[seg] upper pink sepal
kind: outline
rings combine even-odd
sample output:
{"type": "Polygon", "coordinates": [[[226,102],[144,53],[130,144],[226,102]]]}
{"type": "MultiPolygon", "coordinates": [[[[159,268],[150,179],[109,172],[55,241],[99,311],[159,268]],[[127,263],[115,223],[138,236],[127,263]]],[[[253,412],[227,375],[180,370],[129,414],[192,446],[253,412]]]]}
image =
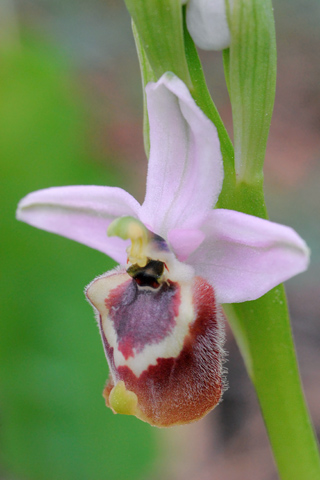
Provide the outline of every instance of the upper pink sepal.
{"type": "Polygon", "coordinates": [[[222,186],[223,176],[223,167],[219,141],[216,128],[196,104],[184,83],[172,74],[168,73],[163,75],[157,83],[151,83],[147,85],[146,90],[149,120],[150,124],[150,154],[145,201],[142,206],[140,218],[142,222],[151,227],[153,231],[165,238],[170,230],[178,228],[195,229],[200,225],[217,200],[222,186]]]}
{"type": "Polygon", "coordinates": [[[307,269],[309,262],[309,250],[306,244],[292,228],[253,216],[230,210],[219,209],[211,211],[203,225],[202,229],[206,237],[198,249],[186,261],[193,266],[197,274],[201,274],[211,282],[215,290],[218,303],[227,303],[242,302],[257,299],[271,289],[291,277],[307,269]]]}

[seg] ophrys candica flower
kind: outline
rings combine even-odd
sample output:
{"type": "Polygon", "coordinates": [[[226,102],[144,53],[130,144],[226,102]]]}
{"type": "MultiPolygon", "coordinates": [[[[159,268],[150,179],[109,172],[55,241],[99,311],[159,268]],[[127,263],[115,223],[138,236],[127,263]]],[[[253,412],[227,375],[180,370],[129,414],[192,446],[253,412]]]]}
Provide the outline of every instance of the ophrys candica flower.
{"type": "Polygon", "coordinates": [[[86,288],[86,295],[96,312],[110,371],[110,379],[104,391],[106,402],[115,412],[133,414],[153,425],[167,426],[195,421],[203,416],[219,402],[223,388],[223,335],[221,303],[241,302],[258,298],[276,285],[307,268],[309,253],[305,243],[291,228],[231,210],[214,209],[222,186],[223,166],[216,128],[197,106],[183,82],[168,72],[156,83],[149,84],[146,89],[150,127],[150,153],[145,200],[141,206],[131,195],[120,188],[92,186],[54,187],[29,194],[19,204],[17,218],[39,228],[63,235],[103,252],[118,261],[121,266],[97,278],[86,288]]]}

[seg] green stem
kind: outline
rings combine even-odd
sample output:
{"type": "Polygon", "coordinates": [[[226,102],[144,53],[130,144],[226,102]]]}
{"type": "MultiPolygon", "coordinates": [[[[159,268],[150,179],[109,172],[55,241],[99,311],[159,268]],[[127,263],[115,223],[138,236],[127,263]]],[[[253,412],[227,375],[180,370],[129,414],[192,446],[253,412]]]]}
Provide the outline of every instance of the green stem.
{"type": "Polygon", "coordinates": [[[246,365],[248,372],[256,390],[281,480],[315,480],[320,478],[320,466],[317,446],[302,392],[287,308],[284,288],[280,286],[269,292],[258,300],[241,304],[224,305],[224,309],[232,328],[246,365]]]}
{"type": "Polygon", "coordinates": [[[138,32],[132,19],[132,29],[139,61],[142,82],[143,100],[143,129],[144,147],[147,158],[149,158],[150,146],[149,122],[146,97],[145,86],[150,82],[155,82],[157,78],[149,62],[138,32]]]}
{"type": "Polygon", "coordinates": [[[129,12],[139,33],[140,41],[150,65],[156,77],[160,78],[162,74],[168,71],[172,72],[177,76],[191,89],[192,85],[184,52],[184,46],[182,24],[182,12],[180,0],[125,0],[126,5],[129,12]]]}
{"type": "MultiPolygon", "coordinates": [[[[317,444],[303,394],[291,331],[286,299],[284,288],[280,285],[255,301],[223,306],[244,359],[247,370],[256,390],[281,480],[315,480],[320,478],[320,463],[317,444]]],[[[264,218],[268,218],[265,206],[262,185],[250,185],[242,183],[236,186],[233,199],[234,209],[264,218]]],[[[224,198],[219,201],[224,207],[224,198]]],[[[230,206],[230,197],[226,199],[230,206]]]]}

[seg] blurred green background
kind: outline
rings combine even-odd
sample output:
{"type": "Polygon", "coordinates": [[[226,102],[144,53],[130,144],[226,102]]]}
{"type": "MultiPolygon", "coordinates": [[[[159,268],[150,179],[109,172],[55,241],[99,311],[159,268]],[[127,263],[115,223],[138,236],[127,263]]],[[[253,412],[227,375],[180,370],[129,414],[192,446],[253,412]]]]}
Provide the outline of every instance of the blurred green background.
{"type": "Polygon", "coordinates": [[[89,124],[89,112],[66,57],[49,39],[41,38],[39,33],[25,24],[0,46],[0,136],[2,228],[1,289],[2,302],[0,348],[1,389],[0,396],[1,422],[1,458],[3,473],[18,478],[43,479],[119,479],[140,477],[149,465],[155,449],[152,431],[149,426],[131,417],[114,416],[104,405],[102,391],[108,372],[98,331],[91,307],[86,303],[83,292],[85,286],[96,276],[110,269],[114,265],[106,256],[82,246],[31,228],[15,221],[15,209],[19,199],[30,191],[55,185],[86,184],[121,185],[120,171],[108,166],[107,155],[102,156],[90,145],[89,124]]]}
{"type": "MultiPolygon", "coordinates": [[[[196,425],[159,431],[131,417],[115,415],[103,405],[102,390],[108,374],[100,338],[91,307],[85,301],[83,289],[95,277],[113,267],[112,261],[99,252],[17,222],[14,215],[18,201],[30,191],[51,186],[79,184],[116,185],[126,189],[142,201],[147,163],[143,152],[142,131],[142,99],[138,65],[130,29],[130,18],[120,0],[64,0],[0,0],[0,90],[1,248],[0,397],[0,478],[38,480],[74,479],[115,480],[156,478],[170,480],[190,479],[269,480],[277,478],[257,403],[229,329],[227,348],[230,352],[228,365],[230,388],[218,409],[196,425]]],[[[303,380],[316,427],[320,428],[319,406],[320,386],[319,361],[320,261],[319,246],[320,234],[318,185],[320,178],[320,99],[318,50],[320,42],[319,25],[320,10],[318,1],[278,0],[275,4],[279,51],[279,71],[276,104],[266,162],[266,191],[271,219],[291,225],[306,239],[313,251],[313,262],[309,272],[288,282],[288,291],[303,380]]],[[[227,127],[231,131],[230,107],[224,82],[220,54],[201,52],[209,85],[227,127]]]]}

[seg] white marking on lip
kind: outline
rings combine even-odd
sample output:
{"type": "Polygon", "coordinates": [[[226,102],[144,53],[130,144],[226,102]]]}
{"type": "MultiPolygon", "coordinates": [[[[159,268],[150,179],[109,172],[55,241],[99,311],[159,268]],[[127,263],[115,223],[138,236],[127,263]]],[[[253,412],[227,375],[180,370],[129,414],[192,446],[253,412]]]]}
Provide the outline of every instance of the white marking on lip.
{"type": "Polygon", "coordinates": [[[97,312],[101,317],[102,329],[108,343],[113,349],[115,367],[126,366],[138,377],[151,365],[157,365],[157,358],[166,358],[177,357],[180,353],[183,347],[184,341],[189,332],[189,327],[195,319],[195,314],[192,302],[192,282],[180,282],[180,289],[181,301],[179,307],[179,314],[175,319],[176,323],[174,329],[161,342],[154,344],[146,345],[142,351],[138,352],[134,349],[134,356],[126,359],[118,348],[117,335],[113,323],[109,317],[109,311],[105,305],[105,301],[110,291],[131,278],[126,272],[117,270],[97,278],[87,287],[86,294],[90,302],[97,312]]]}

